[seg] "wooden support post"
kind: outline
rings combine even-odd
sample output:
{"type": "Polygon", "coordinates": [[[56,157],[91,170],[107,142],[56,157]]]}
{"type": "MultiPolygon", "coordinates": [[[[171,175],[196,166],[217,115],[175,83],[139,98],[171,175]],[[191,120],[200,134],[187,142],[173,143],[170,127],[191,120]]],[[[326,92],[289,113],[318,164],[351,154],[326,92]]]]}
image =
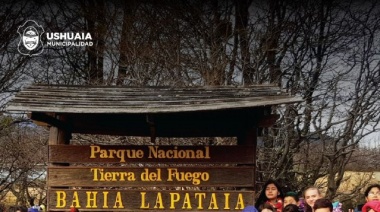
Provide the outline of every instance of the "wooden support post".
{"type": "MultiPolygon", "coordinates": [[[[56,126],[52,126],[50,127],[49,140],[49,145],[66,144],[70,144],[71,134],[72,133],[67,130],[69,129],[59,128],[56,126]]],[[[66,120],[66,117],[63,115],[55,115],[55,118],[59,121],[63,122],[63,124],[66,120]]]]}
{"type": "MultiPolygon", "coordinates": [[[[254,163],[253,165],[249,164],[251,165],[255,172],[256,168],[256,159],[257,151],[256,153],[257,141],[257,127],[252,127],[243,132],[237,137],[237,141],[238,145],[248,146],[247,147],[247,148],[251,148],[252,155],[254,163]]],[[[254,188],[256,187],[256,172],[254,175],[254,179],[251,180],[253,180],[254,188]]]]}
{"type": "MultiPolygon", "coordinates": [[[[70,144],[71,134],[67,129],[59,128],[55,126],[51,126],[50,128],[49,137],[49,142],[48,140],[49,145],[58,145],[62,144],[64,145],[68,145],[70,144]]],[[[57,120],[60,121],[64,122],[67,121],[65,116],[63,115],[56,115],[57,114],[54,115],[57,120]]],[[[68,166],[71,164],[65,163],[49,163],[49,166],[68,166]]],[[[47,196],[47,202],[49,202],[49,196],[47,196]]],[[[49,180],[49,176],[47,176],[47,183],[49,180]]],[[[48,205],[46,205],[47,209],[48,212],[49,210],[48,205]]],[[[49,155],[48,161],[50,161],[50,157],[49,155]]],[[[48,188],[48,190],[50,189],[52,188],[48,188]]]]}

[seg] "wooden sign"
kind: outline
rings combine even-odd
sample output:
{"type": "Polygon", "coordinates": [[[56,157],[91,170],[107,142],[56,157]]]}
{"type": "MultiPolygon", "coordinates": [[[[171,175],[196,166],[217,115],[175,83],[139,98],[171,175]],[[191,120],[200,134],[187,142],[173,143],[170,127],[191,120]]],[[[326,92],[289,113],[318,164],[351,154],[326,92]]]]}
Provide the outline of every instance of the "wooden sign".
{"type": "Polygon", "coordinates": [[[213,191],[193,190],[189,191],[179,190],[99,190],[84,189],[82,190],[64,189],[50,189],[48,195],[49,200],[48,205],[49,211],[60,211],[69,210],[72,206],[79,209],[79,211],[179,211],[183,210],[190,211],[242,211],[248,205],[254,205],[254,192],[250,191],[213,191]]]}
{"type": "Polygon", "coordinates": [[[254,191],[238,191],[242,189],[254,189],[255,181],[255,155],[253,146],[162,146],[154,145],[150,146],[110,145],[49,145],[49,161],[52,165],[48,167],[48,203],[49,211],[68,211],[72,205],[82,211],[218,211],[242,211],[246,205],[253,205],[254,191]],[[61,162],[63,166],[56,166],[61,162]]]}
{"type": "Polygon", "coordinates": [[[49,163],[119,163],[123,164],[132,163],[213,163],[244,164],[254,164],[255,155],[254,147],[250,146],[157,146],[152,146],[110,145],[93,145],[89,146],[75,145],[49,145],[49,163]]]}
{"type": "Polygon", "coordinates": [[[237,187],[254,187],[254,167],[147,167],[141,168],[123,167],[48,167],[48,174],[49,178],[48,183],[48,187],[63,187],[68,186],[83,187],[131,187],[142,186],[146,187],[161,186],[198,186],[237,187]]]}

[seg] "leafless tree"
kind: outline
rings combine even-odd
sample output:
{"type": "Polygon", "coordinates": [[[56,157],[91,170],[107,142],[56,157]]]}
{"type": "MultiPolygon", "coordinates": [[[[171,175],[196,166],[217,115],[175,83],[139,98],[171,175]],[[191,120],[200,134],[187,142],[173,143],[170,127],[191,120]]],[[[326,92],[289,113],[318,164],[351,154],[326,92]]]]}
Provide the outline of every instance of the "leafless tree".
{"type": "Polygon", "coordinates": [[[1,63],[0,68],[0,110],[3,110],[5,102],[16,92],[22,87],[22,83],[26,81],[27,77],[24,75],[28,67],[28,63],[31,59],[30,57],[26,57],[20,54],[17,49],[20,38],[17,32],[18,27],[23,24],[32,13],[35,6],[32,4],[25,1],[3,1],[0,11],[0,60],[1,63]]]}
{"type": "MultiPolygon", "coordinates": [[[[45,184],[47,153],[47,130],[39,129],[29,123],[24,122],[11,126],[8,124],[14,122],[10,116],[6,116],[1,119],[1,126],[10,126],[3,129],[0,133],[0,146],[2,150],[0,161],[0,170],[1,174],[0,179],[0,198],[4,198],[6,194],[10,192],[16,196],[16,204],[25,205],[28,203],[30,198],[36,198],[36,193],[31,191],[30,188],[36,189],[45,190],[45,184]]],[[[43,202],[45,198],[45,194],[37,198],[43,202]]]]}
{"type": "Polygon", "coordinates": [[[282,116],[277,128],[272,129],[267,144],[278,158],[274,169],[270,166],[271,175],[289,182],[302,182],[297,189],[312,184],[321,176],[328,175],[327,182],[327,197],[334,198],[343,179],[343,175],[347,164],[365,136],[378,130],[379,116],[379,106],[377,98],[379,94],[378,50],[375,42],[379,35],[377,31],[379,6],[376,2],[367,2],[363,5],[355,5],[349,2],[327,1],[304,2],[287,9],[295,10],[293,18],[298,20],[296,27],[297,33],[293,43],[288,49],[281,64],[281,73],[284,84],[291,93],[301,95],[306,101],[296,107],[290,106],[280,112],[282,116]]]}
{"type": "Polygon", "coordinates": [[[0,98],[7,100],[13,91],[18,91],[26,79],[37,83],[58,84],[97,84],[139,86],[163,85],[167,86],[242,85],[274,83],[288,90],[291,94],[304,97],[304,103],[272,109],[282,116],[273,128],[261,130],[263,142],[259,144],[259,181],[271,177],[283,180],[285,184],[297,190],[314,183],[319,177],[327,175],[327,196],[335,197],[347,166],[365,136],[379,130],[379,58],[379,3],[369,0],[362,4],[332,0],[302,1],[274,0],[266,1],[244,0],[216,1],[131,1],[73,0],[68,3],[60,1],[38,2],[7,2],[0,12],[0,41],[0,98]],[[91,32],[95,45],[87,47],[47,47],[44,54],[38,57],[24,57],[17,54],[17,28],[30,14],[25,11],[38,11],[41,15],[37,17],[47,32],[91,32]]]}

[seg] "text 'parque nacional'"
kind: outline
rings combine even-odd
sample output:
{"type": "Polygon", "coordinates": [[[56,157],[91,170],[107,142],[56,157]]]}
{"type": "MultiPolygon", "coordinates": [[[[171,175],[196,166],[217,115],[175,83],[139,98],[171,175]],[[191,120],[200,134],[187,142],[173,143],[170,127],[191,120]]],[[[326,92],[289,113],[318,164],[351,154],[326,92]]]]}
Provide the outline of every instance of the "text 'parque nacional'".
{"type": "Polygon", "coordinates": [[[198,149],[178,149],[177,145],[170,149],[160,149],[160,146],[148,146],[147,152],[142,149],[103,149],[101,146],[93,145],[90,148],[90,158],[92,159],[101,158],[99,159],[117,158],[121,163],[126,162],[130,159],[144,158],[155,159],[210,159],[210,152],[208,146],[203,146],[198,149]]]}

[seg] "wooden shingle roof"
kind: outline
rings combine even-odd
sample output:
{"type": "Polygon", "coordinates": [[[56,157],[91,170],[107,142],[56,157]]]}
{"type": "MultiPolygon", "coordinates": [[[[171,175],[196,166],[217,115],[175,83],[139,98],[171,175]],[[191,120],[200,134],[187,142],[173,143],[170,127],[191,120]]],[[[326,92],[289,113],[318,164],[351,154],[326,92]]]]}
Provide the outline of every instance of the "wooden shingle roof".
{"type": "Polygon", "coordinates": [[[27,87],[17,94],[9,103],[7,109],[9,111],[42,112],[76,113],[109,114],[168,113],[200,111],[207,111],[258,107],[293,103],[302,101],[299,97],[292,97],[280,90],[277,86],[269,85],[260,85],[245,87],[186,87],[182,88],[160,87],[131,87],[109,86],[78,86],[56,85],[51,86],[47,85],[34,85],[27,87]]]}
{"type": "Polygon", "coordinates": [[[189,137],[222,136],[238,136],[255,127],[265,127],[273,125],[279,116],[271,113],[271,105],[287,104],[301,102],[300,98],[290,96],[275,86],[269,85],[261,85],[246,87],[191,87],[181,88],[159,87],[139,87],[95,86],[31,85],[20,92],[8,103],[7,110],[11,112],[21,111],[29,113],[31,119],[43,125],[54,126],[72,133],[80,133],[134,136],[189,137]]]}

